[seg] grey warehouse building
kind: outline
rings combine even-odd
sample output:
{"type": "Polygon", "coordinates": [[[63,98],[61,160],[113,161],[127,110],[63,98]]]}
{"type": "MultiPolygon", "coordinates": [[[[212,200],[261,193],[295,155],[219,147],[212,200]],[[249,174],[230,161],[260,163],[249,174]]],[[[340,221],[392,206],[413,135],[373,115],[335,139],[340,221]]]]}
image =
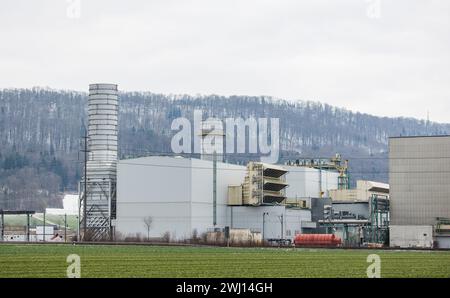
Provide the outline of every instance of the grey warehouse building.
{"type": "Polygon", "coordinates": [[[450,248],[450,231],[449,227],[450,209],[450,136],[427,136],[425,137],[400,137],[390,138],[389,147],[389,176],[391,201],[390,228],[390,247],[429,247],[450,248]]]}

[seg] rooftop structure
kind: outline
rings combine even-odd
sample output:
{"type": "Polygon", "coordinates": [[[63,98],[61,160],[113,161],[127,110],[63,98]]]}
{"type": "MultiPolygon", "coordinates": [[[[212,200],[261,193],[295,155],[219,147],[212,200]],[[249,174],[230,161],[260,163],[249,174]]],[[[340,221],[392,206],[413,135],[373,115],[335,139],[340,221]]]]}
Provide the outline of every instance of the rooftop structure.
{"type": "Polygon", "coordinates": [[[283,167],[259,162],[250,162],[247,166],[247,171],[248,171],[243,184],[243,205],[250,205],[257,206],[267,204],[282,203],[286,198],[284,190],[288,185],[283,176],[288,172],[283,167]]]}
{"type": "Polygon", "coordinates": [[[355,189],[338,189],[330,190],[329,193],[330,198],[334,201],[342,201],[365,202],[369,202],[373,194],[385,196],[389,194],[389,184],[378,182],[362,180],[357,180],[357,184],[355,189]]]}

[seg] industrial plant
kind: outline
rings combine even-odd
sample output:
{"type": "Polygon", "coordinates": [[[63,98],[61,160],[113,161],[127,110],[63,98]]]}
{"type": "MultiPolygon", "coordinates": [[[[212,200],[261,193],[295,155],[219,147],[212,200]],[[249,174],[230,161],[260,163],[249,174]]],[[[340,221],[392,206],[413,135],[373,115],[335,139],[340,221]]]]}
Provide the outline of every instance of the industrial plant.
{"type": "MultiPolygon", "coordinates": [[[[90,84],[89,91],[87,129],[84,138],[84,170],[79,186],[77,241],[125,241],[129,239],[143,239],[149,241],[183,242],[201,239],[207,244],[281,245],[342,247],[450,248],[450,187],[447,170],[450,166],[450,136],[396,137],[389,139],[389,184],[373,181],[360,180],[350,183],[349,162],[337,153],[329,158],[296,158],[277,165],[254,160],[244,164],[228,164],[222,150],[217,150],[218,146],[223,148],[225,135],[218,120],[205,119],[194,133],[200,137],[200,153],[197,157],[172,154],[156,154],[135,158],[118,159],[119,98],[117,84],[90,84]],[[215,147],[206,141],[212,134],[215,140],[215,147]]],[[[42,236],[30,236],[29,218],[34,211],[22,211],[29,223],[22,241],[46,241],[45,228],[42,236]]],[[[3,216],[8,212],[1,211],[2,240],[6,240],[3,216]]],[[[64,212],[49,209],[52,213],[64,212]]]]}
{"type": "MultiPolygon", "coordinates": [[[[90,84],[89,89],[88,126],[85,152],[86,156],[85,173],[80,185],[79,239],[87,241],[108,240],[144,235],[150,239],[167,237],[174,241],[181,241],[205,235],[208,240],[238,239],[243,242],[288,244],[293,242],[297,234],[337,233],[348,245],[352,228],[358,237],[352,244],[362,245],[368,235],[361,236],[361,229],[374,224],[369,219],[369,206],[372,198],[367,195],[374,187],[350,192],[347,170],[347,162],[338,155],[328,160],[294,160],[282,165],[276,165],[253,161],[245,166],[225,163],[222,151],[217,152],[203,140],[212,133],[219,144],[223,146],[224,132],[214,129],[219,126],[212,121],[204,121],[197,133],[201,140],[201,155],[199,159],[176,156],[153,156],[117,160],[118,102],[117,84],[90,84]],[[350,201],[351,193],[356,193],[357,199],[344,207],[338,199],[350,201]],[[361,215],[354,210],[358,203],[365,204],[361,215]],[[143,222],[146,218],[151,220],[151,228],[143,222]],[[336,204],[331,203],[335,197],[336,204]],[[360,201],[359,194],[363,193],[360,201]]],[[[387,186],[382,191],[386,193],[387,186]]]]}

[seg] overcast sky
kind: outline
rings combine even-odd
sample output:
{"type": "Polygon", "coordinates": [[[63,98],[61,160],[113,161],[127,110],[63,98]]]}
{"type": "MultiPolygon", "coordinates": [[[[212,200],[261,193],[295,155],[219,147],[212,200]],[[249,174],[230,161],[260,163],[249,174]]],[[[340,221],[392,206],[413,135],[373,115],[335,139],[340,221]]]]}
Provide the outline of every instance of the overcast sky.
{"type": "Polygon", "coordinates": [[[44,86],[60,89],[87,90],[89,82],[118,82],[120,90],[138,90],[174,94],[267,95],[290,100],[314,100],[349,109],[378,115],[426,118],[429,110],[431,121],[450,122],[450,0],[291,0],[159,0],[103,0],[0,0],[0,88],[44,86]]]}

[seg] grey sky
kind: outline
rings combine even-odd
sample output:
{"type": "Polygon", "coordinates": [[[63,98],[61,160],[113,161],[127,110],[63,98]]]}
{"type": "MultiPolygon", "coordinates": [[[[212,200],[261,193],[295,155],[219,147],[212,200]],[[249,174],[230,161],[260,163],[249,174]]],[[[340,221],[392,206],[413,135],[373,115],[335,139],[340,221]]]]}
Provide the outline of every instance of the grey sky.
{"type": "Polygon", "coordinates": [[[431,121],[450,122],[450,0],[312,0],[308,1],[292,0],[178,0],[133,0],[125,1],[81,0],[80,18],[76,18],[76,1],[56,0],[0,0],[0,88],[43,86],[61,89],[86,90],[90,82],[117,82],[122,90],[142,90],[163,93],[265,95],[291,100],[315,100],[350,109],[377,115],[425,118],[429,109],[431,121]]]}

